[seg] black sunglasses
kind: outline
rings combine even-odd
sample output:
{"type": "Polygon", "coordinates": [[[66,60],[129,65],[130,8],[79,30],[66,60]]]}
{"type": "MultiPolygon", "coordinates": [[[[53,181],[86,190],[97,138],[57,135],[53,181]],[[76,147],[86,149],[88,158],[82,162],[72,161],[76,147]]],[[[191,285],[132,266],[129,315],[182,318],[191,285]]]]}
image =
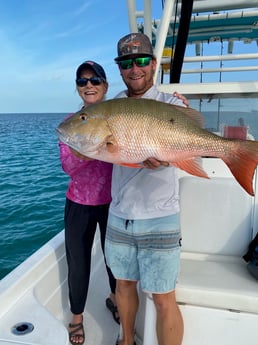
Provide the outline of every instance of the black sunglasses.
{"type": "Polygon", "coordinates": [[[122,60],[118,61],[118,63],[121,68],[122,69],[127,70],[125,69],[130,69],[134,66],[133,65],[134,62],[137,67],[145,67],[149,65],[151,60],[152,60],[152,57],[148,56],[144,56],[146,57],[137,57],[124,60],[122,60]]]}
{"type": "Polygon", "coordinates": [[[88,81],[90,81],[92,85],[97,86],[95,85],[100,85],[103,81],[103,79],[99,77],[93,77],[89,78],[80,78],[76,79],[76,85],[79,87],[83,87],[87,85],[88,81]]]}

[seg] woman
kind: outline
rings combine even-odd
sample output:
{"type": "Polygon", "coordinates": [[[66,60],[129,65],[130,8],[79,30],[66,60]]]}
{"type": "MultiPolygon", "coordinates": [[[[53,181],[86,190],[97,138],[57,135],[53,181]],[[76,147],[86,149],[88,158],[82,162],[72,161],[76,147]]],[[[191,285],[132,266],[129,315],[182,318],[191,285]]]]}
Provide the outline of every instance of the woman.
{"type": "MultiPolygon", "coordinates": [[[[83,344],[85,339],[83,324],[83,313],[86,302],[90,277],[91,253],[92,247],[97,225],[99,225],[102,249],[104,254],[104,245],[109,205],[111,198],[111,182],[112,166],[111,164],[91,159],[81,155],[77,152],[73,151],[66,145],[60,142],[60,157],[63,169],[71,178],[66,195],[66,201],[64,218],[65,224],[65,239],[68,269],[68,277],[69,295],[71,311],[73,315],[71,323],[69,325],[69,339],[72,344],[83,344]]],[[[104,69],[98,63],[91,61],[86,61],[78,67],[76,74],[76,82],[77,92],[83,101],[84,107],[104,100],[108,89],[108,85],[104,69]]],[[[115,298],[115,290],[116,282],[108,266],[106,266],[111,291],[110,296],[106,301],[106,305],[112,313],[116,322],[119,323],[119,316],[117,310],[115,298]]]]}

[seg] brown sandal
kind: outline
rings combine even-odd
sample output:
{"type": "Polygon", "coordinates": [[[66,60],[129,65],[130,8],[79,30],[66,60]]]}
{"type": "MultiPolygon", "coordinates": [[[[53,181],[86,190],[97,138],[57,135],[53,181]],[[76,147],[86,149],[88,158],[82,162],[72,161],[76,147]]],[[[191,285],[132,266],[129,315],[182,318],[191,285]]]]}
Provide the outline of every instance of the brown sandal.
{"type": "Polygon", "coordinates": [[[75,324],[69,323],[69,328],[72,329],[74,329],[69,332],[69,340],[72,345],[80,345],[84,343],[85,339],[84,327],[82,321],[81,323],[77,323],[75,324]],[[77,337],[79,341],[80,340],[82,339],[82,341],[76,342],[72,339],[75,337],[77,337]],[[81,331],[82,329],[82,334],[77,332],[81,331]]]}

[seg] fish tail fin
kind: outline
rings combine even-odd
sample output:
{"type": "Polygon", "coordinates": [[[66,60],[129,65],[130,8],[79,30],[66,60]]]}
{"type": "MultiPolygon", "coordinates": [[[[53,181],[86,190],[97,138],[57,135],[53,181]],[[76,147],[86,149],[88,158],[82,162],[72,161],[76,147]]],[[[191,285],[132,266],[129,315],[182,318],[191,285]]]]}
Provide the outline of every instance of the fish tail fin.
{"type": "Polygon", "coordinates": [[[225,157],[221,157],[223,161],[227,164],[233,175],[238,182],[250,195],[254,196],[253,183],[253,178],[255,170],[258,164],[258,141],[237,141],[238,145],[237,144],[235,148],[230,154],[225,157]]]}

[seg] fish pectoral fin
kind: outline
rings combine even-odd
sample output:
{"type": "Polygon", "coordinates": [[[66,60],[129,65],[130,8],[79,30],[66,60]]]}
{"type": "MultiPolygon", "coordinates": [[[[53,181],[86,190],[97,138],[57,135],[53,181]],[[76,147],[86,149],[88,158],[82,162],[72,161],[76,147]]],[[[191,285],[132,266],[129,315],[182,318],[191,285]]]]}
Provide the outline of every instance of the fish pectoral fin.
{"type": "Polygon", "coordinates": [[[193,158],[181,161],[173,162],[170,164],[177,167],[183,170],[192,175],[205,178],[209,178],[207,174],[203,169],[201,165],[201,160],[198,156],[197,158],[193,158]]]}
{"type": "Polygon", "coordinates": [[[106,148],[109,153],[117,153],[118,151],[118,145],[113,135],[109,135],[106,140],[106,148]]]}
{"type": "MultiPolygon", "coordinates": [[[[113,135],[109,135],[106,139],[106,149],[109,153],[114,154],[119,153],[119,147],[116,140],[115,139],[113,135]]],[[[143,164],[139,163],[128,163],[124,162],[126,163],[120,163],[116,165],[118,165],[126,167],[135,168],[142,168],[144,167],[143,164]]]]}

